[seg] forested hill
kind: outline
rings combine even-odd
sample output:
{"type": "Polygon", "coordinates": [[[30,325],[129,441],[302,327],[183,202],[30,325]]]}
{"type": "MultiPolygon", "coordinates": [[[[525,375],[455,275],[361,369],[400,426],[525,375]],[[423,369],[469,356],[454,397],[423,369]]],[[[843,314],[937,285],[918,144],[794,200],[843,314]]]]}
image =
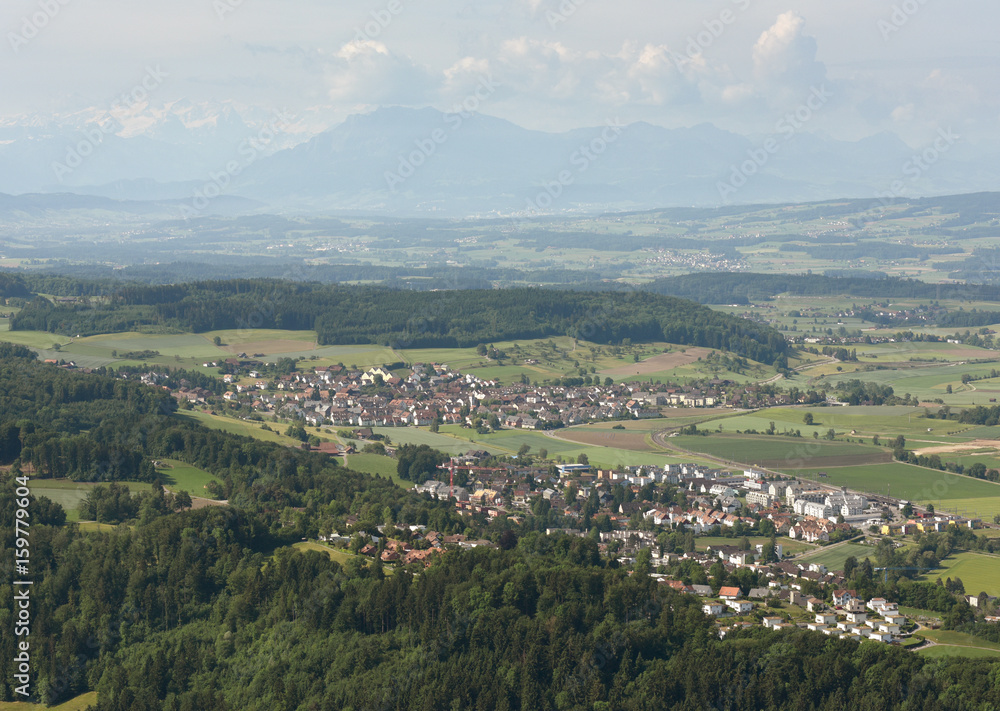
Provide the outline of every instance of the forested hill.
{"type": "Polygon", "coordinates": [[[846,296],[880,298],[965,299],[984,301],[1000,301],[1000,286],[972,284],[933,284],[916,280],[892,278],[840,277],[807,274],[803,275],[741,273],[719,273],[713,272],[669,277],[657,280],[643,287],[650,292],[693,300],[705,304],[742,304],[770,299],[783,293],[807,296],[846,296]]]}
{"type": "Polygon", "coordinates": [[[775,329],[714,311],[691,301],[643,292],[586,292],[538,289],[466,290],[419,292],[373,287],[304,284],[270,280],[234,280],[166,286],[124,285],[109,297],[73,304],[54,304],[46,298],[35,298],[11,321],[11,330],[40,330],[72,335],[90,335],[154,327],[199,332],[224,329],[269,328],[317,331],[320,344],[380,343],[397,347],[465,347],[497,341],[570,335],[598,343],[657,341],[722,349],[771,365],[786,353],[787,344],[775,329]]]}

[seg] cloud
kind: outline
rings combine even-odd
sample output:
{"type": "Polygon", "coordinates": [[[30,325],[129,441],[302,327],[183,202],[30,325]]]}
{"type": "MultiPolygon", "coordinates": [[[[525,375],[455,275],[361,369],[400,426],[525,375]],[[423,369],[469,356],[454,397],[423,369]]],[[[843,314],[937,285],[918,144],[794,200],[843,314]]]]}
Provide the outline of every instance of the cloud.
{"type": "Polygon", "coordinates": [[[778,98],[788,92],[801,92],[826,81],[827,71],[825,65],[817,60],[817,43],[815,38],[804,33],[805,20],[793,10],[779,16],[773,25],[761,34],[753,48],[752,54],[754,77],[758,86],[762,91],[776,94],[778,98]]]}
{"type": "Polygon", "coordinates": [[[439,80],[407,58],[393,53],[383,43],[375,41],[355,40],[342,46],[338,52],[327,59],[326,76],[328,95],[333,101],[368,105],[387,104],[407,104],[414,105],[428,103],[433,97],[439,80]]]}

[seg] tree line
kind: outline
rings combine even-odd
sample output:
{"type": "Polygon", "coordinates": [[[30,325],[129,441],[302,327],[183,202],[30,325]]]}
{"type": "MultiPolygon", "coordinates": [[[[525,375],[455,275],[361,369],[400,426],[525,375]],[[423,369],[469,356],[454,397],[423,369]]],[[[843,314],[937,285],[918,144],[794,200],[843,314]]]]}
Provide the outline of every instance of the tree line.
{"type": "Polygon", "coordinates": [[[593,292],[520,288],[513,289],[418,292],[372,287],[351,287],[264,280],[232,280],[175,285],[124,285],[103,300],[87,304],[55,304],[41,297],[35,298],[11,320],[11,329],[86,335],[153,328],[200,332],[241,328],[267,328],[317,331],[320,344],[378,343],[397,347],[469,347],[493,341],[569,336],[600,343],[661,341],[724,350],[771,365],[787,353],[788,347],[780,333],[770,327],[711,310],[690,301],[643,292],[593,292]]]}

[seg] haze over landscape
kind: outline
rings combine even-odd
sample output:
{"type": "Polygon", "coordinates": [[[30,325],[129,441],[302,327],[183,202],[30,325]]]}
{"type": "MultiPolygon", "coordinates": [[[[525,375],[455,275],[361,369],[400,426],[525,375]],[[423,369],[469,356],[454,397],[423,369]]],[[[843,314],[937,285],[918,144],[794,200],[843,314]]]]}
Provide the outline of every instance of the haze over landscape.
{"type": "Polygon", "coordinates": [[[906,197],[1000,189],[998,50],[985,19],[996,9],[984,0],[955,7],[940,3],[800,2],[793,9],[769,0],[612,4],[572,0],[531,0],[497,3],[441,2],[430,8],[406,2],[339,4],[183,0],[167,8],[114,1],[80,11],[77,3],[12,3],[0,10],[10,50],[0,55],[0,192],[71,192],[131,199],[188,198],[208,184],[271,209],[436,213],[459,216],[526,211],[541,189],[568,170],[571,183],[544,213],[860,197],[889,192],[906,197]],[[625,128],[592,159],[579,155],[607,124],[625,128]]]}
{"type": "Polygon", "coordinates": [[[0,15],[0,711],[994,711],[1000,707],[1000,49],[995,33],[1000,7],[985,0],[617,0],[176,0],[8,0],[0,15]]]}

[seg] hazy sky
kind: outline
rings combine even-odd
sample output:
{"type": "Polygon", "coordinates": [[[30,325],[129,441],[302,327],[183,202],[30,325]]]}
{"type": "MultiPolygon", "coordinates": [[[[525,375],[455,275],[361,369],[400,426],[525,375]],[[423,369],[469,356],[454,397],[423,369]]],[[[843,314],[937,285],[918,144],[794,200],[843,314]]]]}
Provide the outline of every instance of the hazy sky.
{"type": "Polygon", "coordinates": [[[154,104],[183,99],[291,109],[332,125],[347,115],[382,105],[433,106],[447,110],[467,100],[481,111],[533,128],[563,130],[615,118],[674,127],[708,121],[740,132],[770,132],[781,117],[807,100],[817,88],[832,96],[809,120],[809,129],[852,140],[887,129],[918,146],[939,128],[949,127],[973,141],[992,139],[1000,125],[1000,41],[996,37],[1000,6],[996,0],[677,0],[170,0],[6,0],[0,8],[0,115],[72,111],[109,104],[142,81],[150,65],[166,75],[150,94],[154,104]]]}

